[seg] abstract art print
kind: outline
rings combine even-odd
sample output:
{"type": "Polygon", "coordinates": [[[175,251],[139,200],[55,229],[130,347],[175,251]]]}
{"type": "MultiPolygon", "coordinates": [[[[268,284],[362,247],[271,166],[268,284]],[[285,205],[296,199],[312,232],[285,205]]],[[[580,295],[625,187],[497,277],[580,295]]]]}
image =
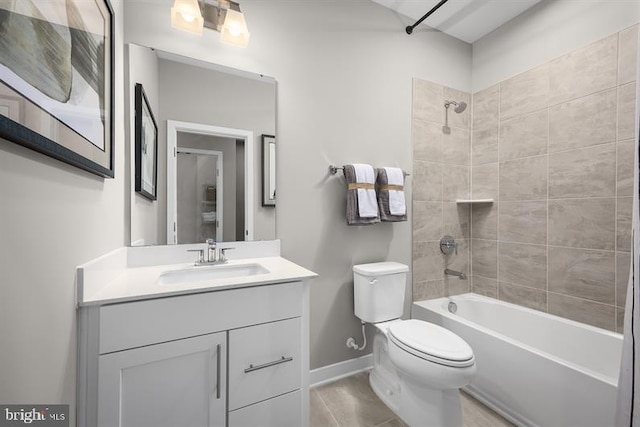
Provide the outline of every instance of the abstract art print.
{"type": "Polygon", "coordinates": [[[114,89],[113,84],[113,11],[108,0],[0,0],[0,137],[20,144],[104,177],[114,177],[113,116],[114,89]]]}

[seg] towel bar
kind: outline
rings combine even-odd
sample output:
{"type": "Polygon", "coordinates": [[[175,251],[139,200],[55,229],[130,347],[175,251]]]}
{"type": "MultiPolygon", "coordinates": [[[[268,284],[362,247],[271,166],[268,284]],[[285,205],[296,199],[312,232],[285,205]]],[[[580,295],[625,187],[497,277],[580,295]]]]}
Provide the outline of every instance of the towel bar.
{"type": "MultiPolygon", "coordinates": [[[[333,175],[335,175],[339,169],[344,171],[344,167],[340,167],[332,165],[330,165],[329,168],[330,173],[333,175]]],[[[405,172],[405,176],[410,176],[410,174],[405,172]]]]}

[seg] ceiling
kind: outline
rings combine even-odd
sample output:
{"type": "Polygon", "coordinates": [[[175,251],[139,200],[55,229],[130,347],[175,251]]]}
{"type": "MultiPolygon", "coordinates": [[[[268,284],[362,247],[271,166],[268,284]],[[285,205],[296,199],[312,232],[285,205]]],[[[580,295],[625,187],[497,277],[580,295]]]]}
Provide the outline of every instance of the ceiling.
{"type": "MultiPolygon", "coordinates": [[[[416,32],[423,28],[435,28],[445,33],[468,43],[472,43],[541,1],[542,0],[449,0],[417,27],[416,32]]],[[[379,4],[417,21],[437,4],[440,0],[371,0],[379,4]]]]}

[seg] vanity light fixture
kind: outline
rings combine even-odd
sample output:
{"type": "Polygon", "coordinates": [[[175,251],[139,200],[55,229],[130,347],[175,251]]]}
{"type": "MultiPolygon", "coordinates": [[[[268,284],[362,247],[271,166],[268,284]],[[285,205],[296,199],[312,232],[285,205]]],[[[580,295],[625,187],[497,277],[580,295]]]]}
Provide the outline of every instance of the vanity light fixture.
{"type": "Polygon", "coordinates": [[[171,23],[173,27],[181,30],[200,35],[202,34],[204,20],[203,18],[198,0],[176,0],[171,10],[171,23]]]}
{"type": "Polygon", "coordinates": [[[244,16],[241,11],[238,3],[230,0],[176,0],[172,9],[172,26],[179,29],[201,35],[203,27],[209,28],[217,31],[221,33],[220,38],[222,42],[239,47],[246,47],[249,42],[250,36],[244,16]]]}

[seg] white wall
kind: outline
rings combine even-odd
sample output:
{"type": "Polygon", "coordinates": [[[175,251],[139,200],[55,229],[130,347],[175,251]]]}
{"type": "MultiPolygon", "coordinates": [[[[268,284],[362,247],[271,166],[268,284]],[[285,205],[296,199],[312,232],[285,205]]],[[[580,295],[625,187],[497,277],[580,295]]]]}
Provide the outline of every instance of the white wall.
{"type": "Polygon", "coordinates": [[[390,259],[411,265],[411,223],[385,224],[368,227],[347,227],[345,221],[345,187],[341,173],[336,176],[328,175],[328,165],[367,161],[375,166],[396,165],[411,171],[411,99],[412,77],[418,77],[466,91],[470,89],[471,58],[469,45],[436,32],[420,31],[409,37],[403,30],[409,21],[368,0],[330,1],[320,0],[276,1],[244,0],[241,5],[252,34],[249,48],[239,49],[220,44],[217,33],[207,30],[202,38],[172,29],[168,18],[172,1],[126,1],[126,42],[132,42],[275,77],[278,83],[277,104],[278,171],[277,234],[282,241],[283,256],[320,274],[312,285],[311,306],[311,368],[317,368],[362,355],[345,347],[348,336],[360,336],[360,324],[353,314],[352,264],[390,259]]]}
{"type": "Polygon", "coordinates": [[[640,21],[640,2],[627,0],[544,0],[538,4],[473,44],[472,86],[474,93],[515,75],[521,73],[562,55],[631,26],[640,21]]]}
{"type": "Polygon", "coordinates": [[[4,404],[47,403],[71,404],[71,425],[75,424],[76,338],[75,286],[75,266],[123,245],[125,241],[125,199],[129,193],[125,192],[124,125],[123,105],[124,101],[122,36],[123,30],[123,6],[121,0],[112,0],[116,21],[115,94],[115,179],[103,179],[0,138],[0,401],[4,404]]]}

